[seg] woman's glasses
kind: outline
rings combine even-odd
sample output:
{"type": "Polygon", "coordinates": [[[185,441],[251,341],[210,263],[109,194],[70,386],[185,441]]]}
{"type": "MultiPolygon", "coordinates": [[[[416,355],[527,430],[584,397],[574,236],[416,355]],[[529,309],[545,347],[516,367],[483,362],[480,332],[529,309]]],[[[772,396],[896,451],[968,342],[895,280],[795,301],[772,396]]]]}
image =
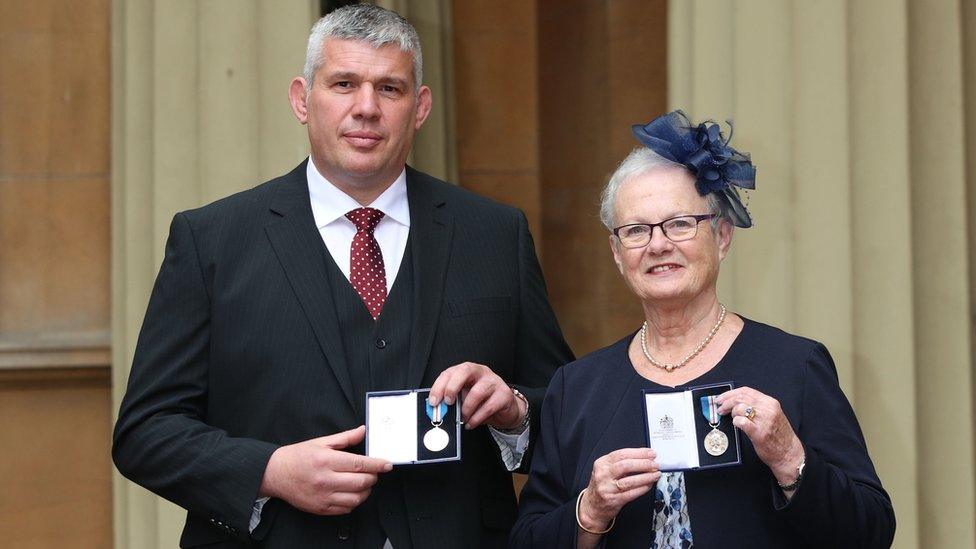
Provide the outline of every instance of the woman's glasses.
{"type": "Polygon", "coordinates": [[[674,242],[689,240],[697,236],[698,224],[702,221],[714,218],[717,214],[704,214],[700,215],[689,215],[673,217],[656,224],[638,223],[624,225],[614,228],[612,232],[625,248],[642,248],[650,242],[654,227],[660,227],[665,237],[674,242]]]}

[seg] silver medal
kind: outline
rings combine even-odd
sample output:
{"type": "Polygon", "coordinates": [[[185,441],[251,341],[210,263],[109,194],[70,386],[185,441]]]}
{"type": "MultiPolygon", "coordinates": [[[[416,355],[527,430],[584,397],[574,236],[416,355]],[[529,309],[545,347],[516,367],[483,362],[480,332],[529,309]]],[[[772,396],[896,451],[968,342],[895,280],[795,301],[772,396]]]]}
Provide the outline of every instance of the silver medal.
{"type": "Polygon", "coordinates": [[[438,452],[446,448],[449,442],[450,438],[447,432],[439,427],[442,424],[441,409],[442,404],[431,408],[430,412],[431,414],[431,423],[433,428],[426,432],[423,439],[424,445],[427,449],[433,452],[438,452]]]}
{"type": "Polygon", "coordinates": [[[728,448],[729,444],[727,435],[721,431],[713,428],[711,432],[707,434],[704,440],[704,447],[709,454],[713,456],[719,456],[725,453],[728,448]]]}
{"type": "Polygon", "coordinates": [[[449,436],[447,432],[439,427],[435,427],[425,433],[423,440],[424,446],[429,450],[433,452],[438,452],[446,448],[449,442],[449,436]]]}

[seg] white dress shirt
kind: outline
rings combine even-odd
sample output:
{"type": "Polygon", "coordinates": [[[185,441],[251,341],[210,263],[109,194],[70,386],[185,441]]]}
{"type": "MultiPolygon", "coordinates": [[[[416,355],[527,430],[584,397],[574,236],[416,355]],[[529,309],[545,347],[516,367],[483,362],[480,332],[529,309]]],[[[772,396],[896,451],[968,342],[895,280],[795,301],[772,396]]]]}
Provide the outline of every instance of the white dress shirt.
{"type": "MultiPolygon", "coordinates": [[[[348,280],[350,275],[350,250],[352,241],[356,233],[356,227],[344,214],[363,206],[354,199],[326,180],[317,170],[310,157],[307,166],[307,177],[312,211],[315,223],[330,255],[348,280]]],[[[381,211],[385,214],[374,228],[374,236],[379,245],[383,257],[388,295],[392,287],[406,249],[410,223],[406,184],[406,175],[404,169],[389,188],[367,206],[381,211]]]]}
{"type": "MultiPolygon", "coordinates": [[[[324,178],[309,157],[306,172],[312,211],[315,223],[331,256],[346,278],[350,277],[350,249],[357,227],[344,215],[350,211],[364,206],[324,178]]],[[[389,188],[367,206],[381,211],[385,214],[373,230],[383,256],[388,295],[393,285],[404,255],[409,234],[410,221],[406,182],[405,168],[389,188]]],[[[507,469],[512,472],[519,467],[529,442],[529,427],[519,434],[502,433],[489,426],[489,430],[500,449],[501,456],[507,469]]],[[[250,532],[254,531],[260,521],[261,510],[269,498],[263,497],[255,502],[250,522],[250,532]]]]}

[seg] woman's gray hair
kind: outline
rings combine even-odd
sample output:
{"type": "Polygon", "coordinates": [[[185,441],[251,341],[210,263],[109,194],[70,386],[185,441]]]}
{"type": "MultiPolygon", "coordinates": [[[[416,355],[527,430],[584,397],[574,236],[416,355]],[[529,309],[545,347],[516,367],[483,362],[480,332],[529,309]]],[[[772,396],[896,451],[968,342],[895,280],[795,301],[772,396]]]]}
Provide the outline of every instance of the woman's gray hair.
{"type": "Polygon", "coordinates": [[[413,63],[414,91],[419,91],[422,81],[422,53],[419,37],[413,26],[397,13],[369,4],[353,4],[336,9],[317,21],[312,28],[308,43],[303,75],[306,83],[306,93],[310,90],[316,73],[323,63],[323,50],[325,41],[330,38],[363,41],[376,48],[393,45],[412,55],[413,63]]]}
{"type": "MultiPolygon", "coordinates": [[[[612,231],[615,226],[614,218],[616,197],[620,187],[623,183],[657,168],[675,167],[687,171],[689,170],[684,165],[667,159],[659,155],[649,148],[643,147],[637,147],[621,162],[609,179],[601,194],[600,217],[602,222],[607,229],[612,231]]],[[[713,193],[707,193],[706,198],[710,212],[717,215],[711,222],[713,229],[717,228],[719,221],[726,218],[731,224],[731,219],[722,202],[716,199],[713,193]]]]}

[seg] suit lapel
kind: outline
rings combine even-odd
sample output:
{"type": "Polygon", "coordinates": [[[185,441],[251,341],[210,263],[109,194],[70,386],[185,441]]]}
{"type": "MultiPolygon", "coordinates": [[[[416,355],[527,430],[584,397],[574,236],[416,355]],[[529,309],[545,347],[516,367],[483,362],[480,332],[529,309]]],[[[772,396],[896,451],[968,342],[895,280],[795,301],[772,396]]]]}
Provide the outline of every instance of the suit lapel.
{"type": "Polygon", "coordinates": [[[408,387],[419,387],[426,369],[440,312],[453,229],[453,220],[446,210],[445,200],[435,195],[434,189],[427,177],[407,166],[407,186],[410,215],[410,242],[415,279],[414,286],[415,319],[411,331],[411,340],[407,379],[408,387]]]}
{"type": "Polygon", "coordinates": [[[265,230],[282,268],[310,323],[316,339],[326,358],[344,395],[354,410],[360,409],[356,404],[360,399],[354,399],[351,379],[346,363],[335,305],[325,265],[324,244],[316,227],[312,214],[305,173],[306,167],[305,162],[280,181],[270,207],[276,218],[265,226],[265,230]]]}

